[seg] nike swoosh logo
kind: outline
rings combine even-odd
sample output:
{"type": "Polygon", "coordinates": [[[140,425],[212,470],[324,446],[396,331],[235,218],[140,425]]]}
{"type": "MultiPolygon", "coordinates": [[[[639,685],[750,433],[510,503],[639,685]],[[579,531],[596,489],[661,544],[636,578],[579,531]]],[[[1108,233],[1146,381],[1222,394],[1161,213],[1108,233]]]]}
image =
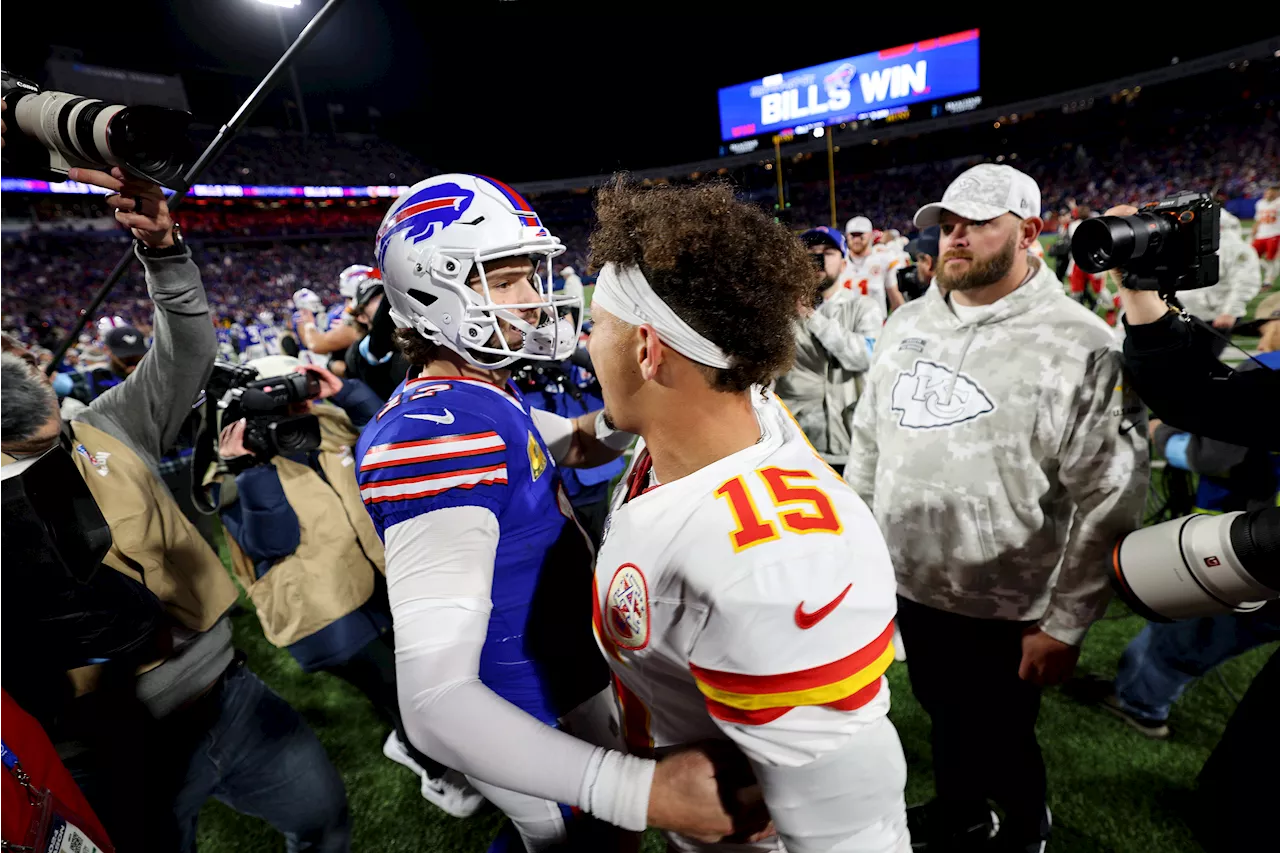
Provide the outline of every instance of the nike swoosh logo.
{"type": "Polygon", "coordinates": [[[445,425],[452,424],[456,418],[452,412],[445,408],[443,415],[421,414],[406,414],[404,417],[429,421],[445,425]]]}
{"type": "Polygon", "coordinates": [[[795,621],[798,627],[803,630],[811,628],[836,609],[852,588],[851,582],[836,598],[821,608],[811,613],[804,612],[803,601],[798,604],[795,613],[795,621]]]}

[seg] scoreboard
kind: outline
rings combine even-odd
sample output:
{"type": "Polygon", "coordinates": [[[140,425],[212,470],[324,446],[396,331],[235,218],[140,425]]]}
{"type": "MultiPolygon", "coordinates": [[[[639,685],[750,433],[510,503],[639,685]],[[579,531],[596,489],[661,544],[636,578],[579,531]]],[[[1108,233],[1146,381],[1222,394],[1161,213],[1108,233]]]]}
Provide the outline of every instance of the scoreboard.
{"type": "Polygon", "coordinates": [[[911,106],[976,92],[979,87],[979,31],[975,29],[788,72],[720,89],[718,94],[721,137],[726,142],[775,133],[803,132],[815,127],[855,121],[883,119],[906,114],[911,106]]]}

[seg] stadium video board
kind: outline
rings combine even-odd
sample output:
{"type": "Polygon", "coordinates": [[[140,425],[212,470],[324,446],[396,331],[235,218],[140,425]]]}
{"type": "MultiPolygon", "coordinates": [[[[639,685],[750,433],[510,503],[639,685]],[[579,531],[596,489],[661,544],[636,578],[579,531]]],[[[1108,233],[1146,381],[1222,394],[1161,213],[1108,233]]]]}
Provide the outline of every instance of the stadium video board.
{"type": "Polygon", "coordinates": [[[979,31],[975,29],[767,77],[718,90],[721,137],[724,142],[794,129],[798,126],[832,125],[850,121],[884,117],[897,108],[973,92],[979,88],[979,31]]]}

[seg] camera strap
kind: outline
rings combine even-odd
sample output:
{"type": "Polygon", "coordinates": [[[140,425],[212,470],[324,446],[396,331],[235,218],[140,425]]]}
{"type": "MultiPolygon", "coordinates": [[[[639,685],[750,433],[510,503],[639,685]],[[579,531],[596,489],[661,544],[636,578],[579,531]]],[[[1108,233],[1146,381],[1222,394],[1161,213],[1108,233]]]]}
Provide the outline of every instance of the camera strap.
{"type": "Polygon", "coordinates": [[[192,455],[192,477],[191,494],[194,506],[203,515],[215,515],[218,511],[219,505],[211,499],[211,485],[206,485],[204,481],[209,468],[217,462],[217,435],[216,410],[217,402],[212,395],[206,394],[192,455]]]}

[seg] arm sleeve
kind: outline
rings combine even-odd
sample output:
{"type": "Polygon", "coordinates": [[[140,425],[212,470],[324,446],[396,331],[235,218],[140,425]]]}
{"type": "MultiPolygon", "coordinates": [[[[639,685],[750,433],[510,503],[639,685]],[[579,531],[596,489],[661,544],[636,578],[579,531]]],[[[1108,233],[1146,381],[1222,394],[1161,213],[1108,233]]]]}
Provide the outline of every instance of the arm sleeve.
{"type": "Polygon", "coordinates": [[[1124,346],[1125,363],[1138,392],[1157,417],[1183,430],[1234,444],[1280,450],[1280,432],[1273,427],[1280,418],[1280,372],[1269,370],[1230,371],[1212,356],[1208,349],[1198,345],[1189,326],[1171,313],[1152,324],[1127,325],[1124,346]]]}
{"type": "Polygon", "coordinates": [[[238,529],[234,532],[236,541],[248,557],[256,563],[280,559],[293,553],[300,543],[300,527],[296,513],[288,502],[275,467],[271,465],[258,465],[236,476],[236,487],[240,511],[238,529]]]}
{"type": "Polygon", "coordinates": [[[1262,285],[1261,267],[1256,253],[1246,244],[1232,240],[1233,250],[1226,254],[1224,261],[1228,290],[1224,298],[1221,312],[1239,318],[1245,315],[1248,304],[1260,290],[1262,285]]]}
{"type": "Polygon", "coordinates": [[[478,672],[492,605],[490,595],[499,534],[498,521],[491,511],[478,507],[452,507],[413,518],[386,530],[387,587],[396,629],[396,664],[400,705],[407,734],[414,745],[435,759],[491,785],[583,809],[632,831],[644,830],[654,763],[591,745],[541,723],[498,696],[480,681],[478,672]]]}
{"type": "MultiPolygon", "coordinates": [[[[889,850],[906,837],[903,790],[906,772],[902,749],[887,718],[888,698],[883,676],[893,659],[893,570],[883,544],[825,559],[817,551],[806,555],[806,577],[798,581],[789,561],[784,565],[755,566],[715,594],[714,605],[691,653],[690,666],[714,723],[744,752],[761,784],[766,805],[786,849],[798,853],[837,850],[889,850]],[[806,628],[798,627],[795,601],[809,612],[827,612],[806,628]]],[[[877,534],[874,520],[864,511],[850,521],[866,541],[877,534]]]]}
{"type": "Polygon", "coordinates": [[[819,341],[830,357],[839,363],[846,370],[859,372],[866,371],[870,365],[870,358],[867,349],[864,336],[852,326],[852,314],[856,307],[851,304],[847,308],[843,307],[833,316],[829,317],[819,312],[812,314],[806,321],[806,325],[819,341]]]}
{"type": "Polygon", "coordinates": [[[123,433],[153,468],[162,454],[172,445],[195,400],[204,388],[216,357],[217,343],[199,270],[188,253],[178,257],[142,260],[148,289],[155,306],[153,323],[154,343],[130,378],[105,393],[90,405],[92,413],[112,422],[116,428],[113,432],[123,433]]]}
{"type": "Polygon", "coordinates": [[[844,479],[870,508],[874,508],[873,501],[876,468],[878,459],[877,436],[876,368],[874,366],[866,380],[864,393],[857,401],[853,415],[850,433],[850,448],[844,472],[844,479]]]}
{"type": "Polygon", "coordinates": [[[341,389],[332,397],[332,401],[346,412],[354,427],[359,430],[375,417],[385,401],[379,399],[372,389],[359,379],[349,379],[344,381],[341,389]]]}
{"type": "Polygon", "coordinates": [[[1107,557],[1119,536],[1140,527],[1149,477],[1149,459],[1145,411],[1124,378],[1120,356],[1111,349],[1094,352],[1078,390],[1059,461],[1059,479],[1076,506],[1063,561],[1041,629],[1061,642],[1079,646],[1090,625],[1103,615],[1112,594],[1107,575],[1107,557]]]}
{"type": "Polygon", "coordinates": [[[531,407],[530,414],[534,423],[557,464],[561,464],[573,446],[573,436],[575,429],[573,420],[545,410],[531,407]]]}

